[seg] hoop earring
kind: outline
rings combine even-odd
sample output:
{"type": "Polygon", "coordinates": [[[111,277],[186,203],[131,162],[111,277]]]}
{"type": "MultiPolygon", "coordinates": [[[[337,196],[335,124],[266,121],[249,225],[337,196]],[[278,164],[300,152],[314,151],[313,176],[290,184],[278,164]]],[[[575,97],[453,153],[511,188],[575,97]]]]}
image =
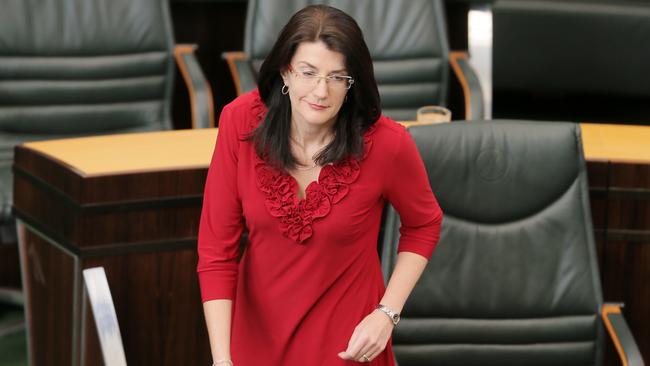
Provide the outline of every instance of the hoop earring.
{"type": "Polygon", "coordinates": [[[284,84],[281,90],[282,95],[287,95],[289,91],[289,89],[288,85],[284,84]]]}

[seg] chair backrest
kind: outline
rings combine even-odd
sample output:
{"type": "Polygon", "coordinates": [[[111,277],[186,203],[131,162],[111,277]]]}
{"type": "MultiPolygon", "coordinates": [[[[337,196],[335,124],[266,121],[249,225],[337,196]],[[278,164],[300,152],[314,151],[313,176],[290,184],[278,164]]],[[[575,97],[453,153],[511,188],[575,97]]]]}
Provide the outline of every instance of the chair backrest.
{"type": "Polygon", "coordinates": [[[572,93],[611,94],[632,97],[650,97],[650,75],[647,71],[650,58],[647,35],[650,31],[650,4],[642,1],[588,1],[584,0],[554,1],[535,1],[501,0],[494,4],[494,88],[512,91],[532,91],[572,93]]]}
{"type": "Polygon", "coordinates": [[[377,80],[382,101],[382,112],[395,120],[414,120],[416,116],[416,109],[424,105],[446,105],[448,86],[448,45],[442,0],[327,0],[323,1],[305,0],[266,1],[262,0],[250,0],[245,29],[244,50],[251,61],[252,66],[256,73],[282,28],[293,14],[305,6],[313,4],[326,4],[343,10],[355,19],[362,30],[373,59],[375,75],[377,80]]]}
{"type": "Polygon", "coordinates": [[[542,1],[498,0],[493,5],[493,83],[496,115],[545,120],[572,120],[620,123],[624,122],[650,124],[650,74],[647,69],[650,62],[650,49],[647,36],[650,32],[650,3],[646,1],[624,0],[617,1],[583,0],[542,1]],[[553,104],[549,108],[540,107],[553,104]],[[603,107],[594,108],[595,104],[603,107]]]}
{"type": "Polygon", "coordinates": [[[3,201],[11,200],[11,176],[7,171],[13,159],[13,146],[26,141],[80,135],[101,134],[164,129],[171,128],[170,115],[170,104],[173,70],[173,38],[167,0],[64,0],[50,1],[28,0],[3,0],[0,6],[0,171],[3,201]]]}
{"type": "Polygon", "coordinates": [[[91,306],[105,365],[118,366],[127,366],[119,325],[106,275],[103,267],[95,267],[83,270],[83,274],[85,286],[84,289],[91,306]]]}
{"type": "MultiPolygon", "coordinates": [[[[587,177],[578,125],[567,123],[504,121],[460,122],[442,125],[413,127],[411,131],[425,164],[433,190],[445,214],[439,245],[403,311],[403,320],[394,331],[393,344],[400,366],[441,364],[448,365],[485,365],[508,364],[535,365],[600,365],[603,330],[599,320],[599,311],[602,301],[588,197],[587,177]]],[[[399,221],[393,209],[388,216],[382,261],[386,277],[393,269],[399,237],[399,221]]]]}

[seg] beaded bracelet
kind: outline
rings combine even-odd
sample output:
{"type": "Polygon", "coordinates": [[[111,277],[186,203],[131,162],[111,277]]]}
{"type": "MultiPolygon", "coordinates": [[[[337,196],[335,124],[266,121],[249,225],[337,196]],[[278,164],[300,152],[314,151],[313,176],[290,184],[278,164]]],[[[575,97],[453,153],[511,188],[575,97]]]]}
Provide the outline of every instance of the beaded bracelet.
{"type": "Polygon", "coordinates": [[[234,365],[232,361],[233,360],[227,359],[221,359],[213,362],[213,366],[215,366],[223,363],[227,363],[231,366],[235,366],[234,365]]]}

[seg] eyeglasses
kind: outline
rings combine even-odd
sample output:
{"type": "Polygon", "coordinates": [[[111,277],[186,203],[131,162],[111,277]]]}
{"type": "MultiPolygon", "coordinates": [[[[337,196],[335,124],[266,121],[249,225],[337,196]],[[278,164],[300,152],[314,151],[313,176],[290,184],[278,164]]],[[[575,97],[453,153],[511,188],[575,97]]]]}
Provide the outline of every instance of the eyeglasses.
{"type": "Polygon", "coordinates": [[[296,76],[299,81],[305,86],[312,87],[312,88],[317,86],[320,79],[324,79],[329,86],[334,90],[341,91],[350,89],[355,80],[351,76],[337,75],[332,75],[324,76],[308,69],[296,71],[290,64],[288,70],[296,76]]]}

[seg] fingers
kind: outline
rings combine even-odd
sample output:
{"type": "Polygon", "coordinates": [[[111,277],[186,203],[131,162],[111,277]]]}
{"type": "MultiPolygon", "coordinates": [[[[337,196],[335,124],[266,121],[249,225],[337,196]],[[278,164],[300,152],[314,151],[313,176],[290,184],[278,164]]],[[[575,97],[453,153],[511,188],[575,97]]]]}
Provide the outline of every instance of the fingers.
{"type": "Polygon", "coordinates": [[[346,351],[339,353],[339,357],[349,360],[354,360],[360,362],[369,362],[375,358],[383,349],[384,347],[379,340],[378,337],[373,337],[367,334],[360,332],[355,329],[347,348],[346,351]]]}
{"type": "Polygon", "coordinates": [[[370,342],[361,350],[360,355],[358,359],[361,362],[369,362],[371,361],[384,350],[385,346],[376,341],[377,342],[370,342]],[[366,358],[363,357],[365,354],[366,358]]]}
{"type": "Polygon", "coordinates": [[[357,360],[360,356],[358,354],[363,344],[360,344],[360,340],[358,328],[355,329],[349,341],[347,349],[343,352],[339,354],[343,359],[353,360],[357,360]]]}
{"type": "Polygon", "coordinates": [[[372,342],[370,338],[365,338],[361,343],[361,345],[355,359],[361,362],[367,362],[372,359],[371,355],[375,355],[374,354],[375,345],[372,342]],[[367,358],[367,359],[363,357],[364,356],[368,357],[367,358]]]}
{"type": "Polygon", "coordinates": [[[393,328],[393,324],[387,320],[384,314],[377,315],[377,312],[372,312],[356,326],[350,338],[347,348],[344,352],[339,353],[340,358],[348,360],[353,360],[359,362],[369,362],[384,350],[388,341],[393,328]]]}

